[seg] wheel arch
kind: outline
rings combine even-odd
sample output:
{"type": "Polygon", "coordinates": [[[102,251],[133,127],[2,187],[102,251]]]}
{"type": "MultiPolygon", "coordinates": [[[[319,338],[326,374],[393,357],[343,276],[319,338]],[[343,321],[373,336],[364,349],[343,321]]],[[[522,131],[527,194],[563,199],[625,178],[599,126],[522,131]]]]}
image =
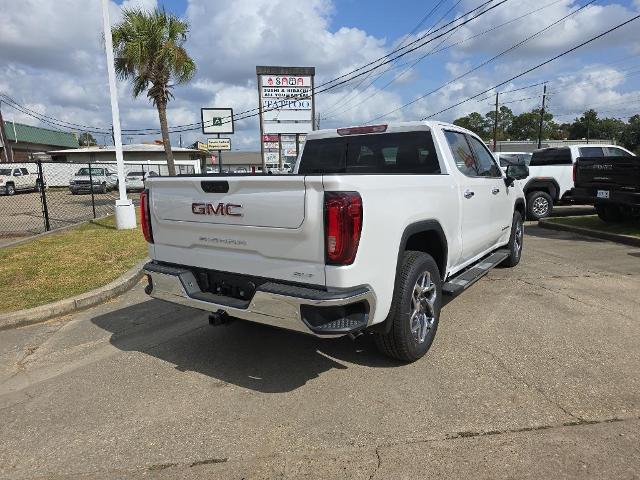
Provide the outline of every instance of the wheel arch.
{"type": "MultiPolygon", "coordinates": [[[[448,241],[440,222],[434,219],[416,222],[405,227],[398,247],[397,258],[394,280],[394,296],[396,287],[395,282],[402,264],[402,257],[405,251],[419,251],[431,255],[435,261],[440,272],[441,278],[444,281],[446,274],[448,259],[448,241]]],[[[392,319],[388,317],[385,320],[371,327],[370,330],[380,333],[387,333],[391,330],[392,319]]]]}
{"type": "Polygon", "coordinates": [[[527,196],[532,192],[537,191],[541,191],[545,192],[550,195],[553,201],[557,202],[559,199],[560,188],[558,182],[554,178],[546,177],[534,177],[527,181],[523,189],[525,196],[527,196]]]}
{"type": "Polygon", "coordinates": [[[514,208],[514,212],[516,211],[520,214],[522,219],[525,220],[526,218],[526,207],[525,200],[522,198],[517,198],[515,202],[514,208]]]}

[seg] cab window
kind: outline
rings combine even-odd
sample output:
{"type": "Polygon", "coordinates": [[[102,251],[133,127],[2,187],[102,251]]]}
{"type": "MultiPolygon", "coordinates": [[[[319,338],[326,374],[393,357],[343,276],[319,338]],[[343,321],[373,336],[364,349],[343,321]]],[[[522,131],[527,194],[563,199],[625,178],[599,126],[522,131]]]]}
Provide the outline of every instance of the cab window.
{"type": "Polygon", "coordinates": [[[582,157],[603,157],[604,155],[602,147],[580,147],[579,150],[579,156],[582,157]]]}
{"type": "Polygon", "coordinates": [[[465,175],[471,177],[478,176],[478,165],[464,134],[452,131],[444,131],[446,139],[452,154],[457,168],[465,175]]]}
{"type": "Polygon", "coordinates": [[[488,150],[484,144],[474,137],[467,135],[467,138],[469,142],[476,159],[478,167],[478,171],[477,176],[490,177],[494,178],[498,177],[502,177],[502,173],[493,156],[488,150]]]}

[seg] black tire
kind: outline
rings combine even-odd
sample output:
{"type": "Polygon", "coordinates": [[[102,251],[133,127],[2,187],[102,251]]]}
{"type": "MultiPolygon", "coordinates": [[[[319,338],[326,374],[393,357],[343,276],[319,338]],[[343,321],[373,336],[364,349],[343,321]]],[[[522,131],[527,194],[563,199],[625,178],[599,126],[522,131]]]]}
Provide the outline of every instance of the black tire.
{"type": "Polygon", "coordinates": [[[527,207],[527,215],[530,220],[538,220],[547,217],[552,213],[553,205],[553,200],[550,195],[542,191],[535,191],[528,194],[526,199],[527,207]]]}
{"type": "Polygon", "coordinates": [[[375,339],[378,349],[385,355],[404,362],[414,362],[426,354],[432,343],[436,333],[439,320],[442,299],[441,280],[439,269],[433,258],[426,253],[414,251],[408,251],[403,254],[401,261],[401,266],[396,279],[391,307],[387,321],[392,322],[389,333],[375,333],[375,339]],[[425,274],[428,274],[428,281],[423,282],[433,288],[424,292],[424,302],[420,302],[421,307],[416,309],[413,298],[414,292],[418,286],[418,281],[427,278],[425,274]],[[424,328],[416,328],[412,332],[412,316],[419,310],[418,316],[424,314],[422,322],[416,322],[413,326],[419,325],[424,328]]]}
{"type": "Polygon", "coordinates": [[[598,216],[603,222],[608,223],[620,223],[626,220],[624,213],[618,205],[612,204],[596,204],[595,206],[596,212],[598,216]]]}
{"type": "Polygon", "coordinates": [[[107,186],[106,182],[103,182],[101,186],[101,189],[99,193],[106,194],[107,192],[107,186]]]}
{"type": "Polygon", "coordinates": [[[516,211],[513,216],[512,222],[511,233],[507,247],[511,254],[498,266],[508,268],[515,267],[520,261],[523,247],[524,227],[522,217],[520,213],[516,211]]]}
{"type": "Polygon", "coordinates": [[[12,183],[8,183],[5,188],[6,190],[6,194],[11,196],[16,194],[16,190],[14,184],[12,183]]]}

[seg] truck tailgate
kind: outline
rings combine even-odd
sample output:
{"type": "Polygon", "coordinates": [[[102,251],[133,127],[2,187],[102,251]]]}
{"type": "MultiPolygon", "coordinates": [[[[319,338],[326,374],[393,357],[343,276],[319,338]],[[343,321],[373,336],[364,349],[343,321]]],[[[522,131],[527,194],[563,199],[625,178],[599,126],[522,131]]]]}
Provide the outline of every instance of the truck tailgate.
{"type": "Polygon", "coordinates": [[[216,270],[317,285],[325,285],[323,222],[323,193],[321,177],[282,176],[179,177],[153,178],[149,183],[152,228],[154,239],[154,258],[160,261],[216,270]]]}

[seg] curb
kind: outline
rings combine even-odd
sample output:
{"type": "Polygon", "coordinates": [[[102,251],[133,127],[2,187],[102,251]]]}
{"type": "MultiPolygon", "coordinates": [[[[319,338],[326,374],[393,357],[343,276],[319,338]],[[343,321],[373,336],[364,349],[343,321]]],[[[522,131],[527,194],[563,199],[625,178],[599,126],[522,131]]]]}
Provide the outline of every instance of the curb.
{"type": "Polygon", "coordinates": [[[145,259],[117,279],[102,287],[77,296],[45,305],[19,311],[0,314],[0,331],[34,324],[42,322],[53,318],[83,310],[111,299],[127,291],[137,284],[143,276],[143,266],[149,259],[145,259]]]}
{"type": "Polygon", "coordinates": [[[587,228],[555,223],[552,221],[545,219],[538,220],[538,225],[542,228],[553,230],[570,232],[596,238],[624,244],[636,247],[640,247],[640,237],[636,237],[628,235],[618,234],[591,229],[587,228]]]}

